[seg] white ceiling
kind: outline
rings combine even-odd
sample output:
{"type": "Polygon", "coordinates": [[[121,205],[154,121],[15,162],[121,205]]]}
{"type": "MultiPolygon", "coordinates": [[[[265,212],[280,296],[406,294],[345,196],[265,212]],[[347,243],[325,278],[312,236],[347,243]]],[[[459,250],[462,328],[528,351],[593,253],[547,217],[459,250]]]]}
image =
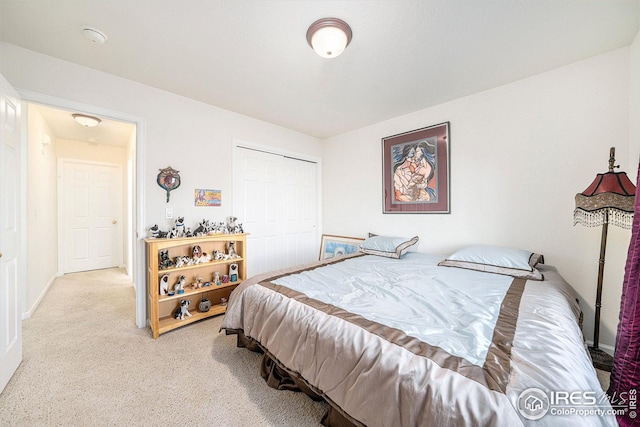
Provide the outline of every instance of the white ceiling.
{"type": "Polygon", "coordinates": [[[49,126],[53,137],[60,139],[72,140],[121,147],[126,147],[130,141],[132,134],[135,130],[134,124],[101,118],[101,122],[98,126],[90,128],[80,125],[73,119],[72,115],[75,111],[68,111],[41,105],[33,105],[32,107],[37,109],[49,126]]]}
{"type": "Polygon", "coordinates": [[[325,138],[514,81],[630,44],[640,28],[639,0],[286,0],[41,0],[0,0],[0,40],[211,104],[321,138],[325,138]],[[335,59],[319,58],[306,43],[306,31],[310,24],[321,17],[339,17],[351,25],[354,38],[345,52],[335,59]],[[107,34],[108,41],[101,46],[84,39],[80,31],[83,26],[93,26],[107,34]]]}

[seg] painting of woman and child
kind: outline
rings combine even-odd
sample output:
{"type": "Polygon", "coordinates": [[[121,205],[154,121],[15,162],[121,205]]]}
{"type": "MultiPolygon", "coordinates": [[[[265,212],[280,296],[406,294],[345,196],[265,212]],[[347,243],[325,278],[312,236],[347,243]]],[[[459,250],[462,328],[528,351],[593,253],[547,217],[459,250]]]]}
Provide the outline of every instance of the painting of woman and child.
{"type": "Polygon", "coordinates": [[[383,170],[384,186],[383,190],[384,204],[384,213],[449,213],[449,122],[389,137],[383,138],[383,170]]]}

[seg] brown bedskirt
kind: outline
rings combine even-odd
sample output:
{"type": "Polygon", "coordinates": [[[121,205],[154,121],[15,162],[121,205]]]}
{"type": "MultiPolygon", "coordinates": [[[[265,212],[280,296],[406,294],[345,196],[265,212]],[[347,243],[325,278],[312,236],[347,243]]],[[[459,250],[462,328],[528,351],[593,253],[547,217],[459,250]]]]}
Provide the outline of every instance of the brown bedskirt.
{"type": "Polygon", "coordinates": [[[237,346],[256,352],[263,353],[263,357],[260,370],[261,375],[269,387],[280,390],[296,391],[304,393],[312,399],[316,401],[325,400],[329,405],[328,410],[321,420],[322,425],[329,427],[362,427],[364,425],[351,417],[329,399],[324,396],[322,392],[309,384],[298,374],[289,370],[283,365],[255,340],[247,336],[240,330],[225,330],[227,334],[237,334],[237,346]]]}

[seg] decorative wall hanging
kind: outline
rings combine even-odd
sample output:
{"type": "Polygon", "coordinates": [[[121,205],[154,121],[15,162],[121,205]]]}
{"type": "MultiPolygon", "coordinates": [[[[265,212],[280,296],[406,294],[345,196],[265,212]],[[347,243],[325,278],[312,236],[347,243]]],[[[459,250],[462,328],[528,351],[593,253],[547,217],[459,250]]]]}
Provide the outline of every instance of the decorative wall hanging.
{"type": "Polygon", "coordinates": [[[180,186],[181,182],[179,171],[175,170],[169,166],[163,169],[160,169],[160,172],[157,177],[157,181],[158,185],[166,191],[166,201],[168,204],[170,197],[170,191],[174,190],[180,186]]]}
{"type": "Polygon", "coordinates": [[[194,198],[195,202],[195,206],[221,206],[221,190],[201,189],[195,189],[195,193],[194,198]]]}
{"type": "Polygon", "coordinates": [[[449,162],[449,122],[440,124],[388,137],[382,138],[383,174],[383,213],[450,213],[449,162]]]}

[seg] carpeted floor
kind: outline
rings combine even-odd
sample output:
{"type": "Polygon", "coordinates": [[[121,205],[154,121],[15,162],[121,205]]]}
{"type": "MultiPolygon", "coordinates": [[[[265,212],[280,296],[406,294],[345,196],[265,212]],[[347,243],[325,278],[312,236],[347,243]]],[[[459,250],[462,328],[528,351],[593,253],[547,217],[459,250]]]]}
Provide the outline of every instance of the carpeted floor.
{"type": "Polygon", "coordinates": [[[0,426],[206,426],[317,426],[326,409],[326,403],[312,401],[301,393],[274,390],[268,387],[259,375],[260,355],[235,347],[235,338],[218,332],[222,316],[207,319],[152,339],[149,329],[138,329],[135,325],[134,289],[122,270],[110,269],[92,272],[69,274],[57,279],[33,316],[23,322],[24,361],[0,396],[0,426]]]}

